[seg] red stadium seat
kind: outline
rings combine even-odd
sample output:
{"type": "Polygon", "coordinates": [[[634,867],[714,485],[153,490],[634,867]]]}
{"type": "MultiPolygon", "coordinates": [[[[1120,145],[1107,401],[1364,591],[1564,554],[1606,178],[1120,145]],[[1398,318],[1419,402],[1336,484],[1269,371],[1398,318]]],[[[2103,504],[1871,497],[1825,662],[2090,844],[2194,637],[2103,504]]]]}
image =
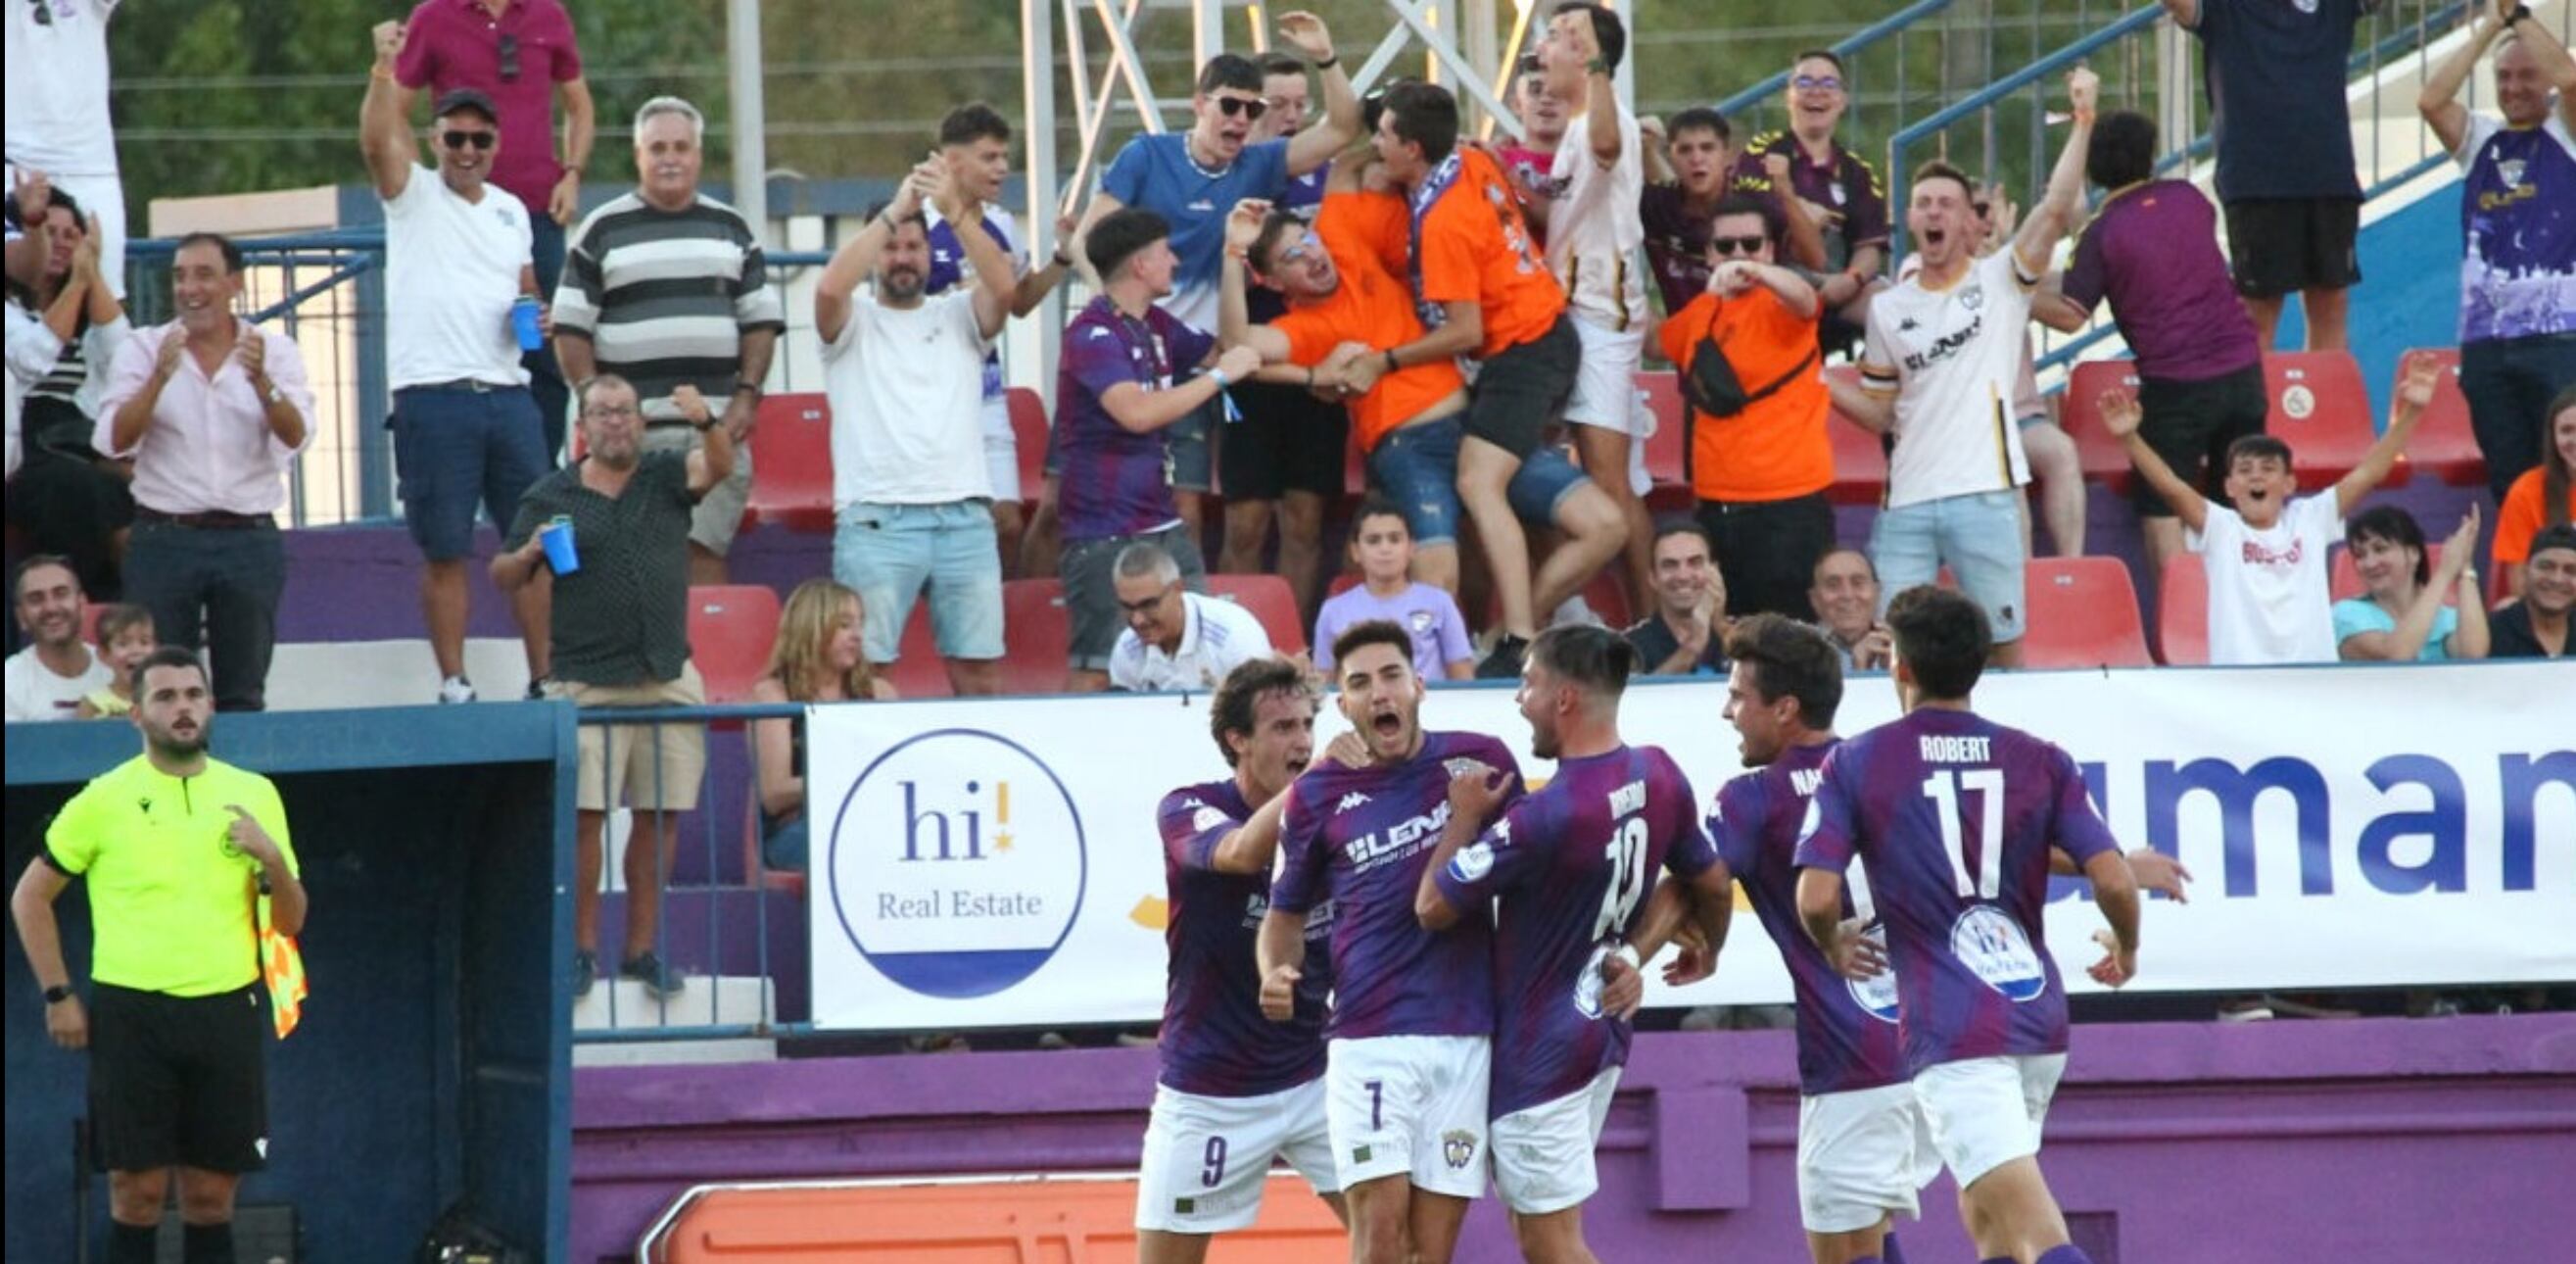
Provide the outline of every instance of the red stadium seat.
{"type": "Polygon", "coordinates": [[[1275,650],[1282,654],[1295,654],[1307,649],[1307,641],[1293,592],[1283,578],[1267,574],[1211,574],[1206,578],[1210,596],[1234,602],[1252,613],[1259,619],[1275,650]]]}
{"type": "MultiPolygon", "coordinates": [[[[1833,451],[1835,481],[1828,491],[1829,499],[1842,504],[1878,504],[1883,500],[1887,481],[1887,460],[1881,437],[1856,423],[1837,409],[1828,420],[1828,432],[1833,451]]],[[[1828,378],[1856,384],[1859,378],[1856,366],[1830,365],[1824,371],[1828,378]]]]}
{"type": "Polygon", "coordinates": [[[1640,370],[1634,376],[1635,385],[1653,419],[1653,430],[1646,442],[1646,467],[1654,485],[1648,495],[1649,507],[1658,512],[1677,512],[1692,509],[1695,499],[1687,473],[1688,416],[1674,370],[1640,370]]]}
{"type": "MultiPolygon", "coordinates": [[[[2332,548],[2330,559],[2330,599],[2337,601],[2365,595],[2367,586],[2359,574],[2350,550],[2338,541],[2332,548]]],[[[2444,552],[2444,545],[2440,542],[2428,542],[2426,549],[2426,562],[2428,571],[2438,569],[2444,552]]]]}
{"type": "Polygon", "coordinates": [[[1070,622],[1059,579],[1020,579],[1005,581],[1003,593],[1005,612],[1006,652],[1001,668],[1003,692],[1009,694],[1054,694],[1062,691],[1069,668],[1070,622]]]}
{"type": "Polygon", "coordinates": [[[2184,551],[2173,556],[2163,570],[2158,589],[2158,638],[2161,661],[2168,665],[2205,665],[2209,662],[2207,576],[2202,555],[2184,551]]]}
{"type": "Polygon", "coordinates": [[[2409,359],[2419,355],[2434,357],[2445,367],[2433,400],[2412,437],[2400,462],[2432,473],[2449,486],[2476,486],[2486,482],[2485,459],[2472,430],[2468,405],[2458,379],[2459,352],[2453,348],[2408,350],[2391,369],[2391,397],[2409,359]]]}
{"type": "Polygon", "coordinates": [[[2060,405],[2059,422],[2078,447],[2082,478],[2124,495],[2129,489],[2135,473],[2122,441],[2110,435],[2101,422],[2099,400],[2104,391],[2118,389],[2134,396],[2138,388],[2134,361],[2123,359],[2087,361],[2074,367],[2060,405]]]}
{"type": "Polygon", "coordinates": [[[2154,663],[2147,650],[2142,619],[2127,567],[2114,557],[2039,557],[2028,562],[2026,573],[2027,634],[2023,642],[2023,666],[2038,668],[2148,667],[2154,663]]]}
{"type": "Polygon", "coordinates": [[[761,401],[751,443],[754,470],[745,525],[780,524],[801,532],[829,532],[833,526],[834,496],[830,438],[830,411],[825,395],[816,393],[770,395],[761,401]]]}
{"type": "Polygon", "coordinates": [[[1038,499],[1044,476],[1044,463],[1049,434],[1049,422],[1043,397],[1036,391],[1023,387],[1010,387],[1005,394],[1010,423],[1014,436],[1022,499],[1032,504],[1038,499]]]}
{"type": "Polygon", "coordinates": [[[748,701],[753,683],[763,674],[775,642],[781,618],[781,604],[774,590],[756,585],[693,586],[689,591],[687,635],[692,659],[704,680],[707,702],[714,704],[748,701]]]}
{"type": "Polygon", "coordinates": [[[930,617],[930,604],[926,595],[916,600],[904,625],[897,650],[897,661],[884,671],[900,698],[927,698],[952,696],[952,688],[944,662],[938,653],[930,617]]]}
{"type": "MultiPolygon", "coordinates": [[[[2319,491],[2359,466],[2377,437],[2368,396],[2357,364],[2347,350],[2273,352],[2263,358],[2269,409],[2266,431],[2291,445],[2293,468],[2303,491],[2319,491]]],[[[2381,486],[2394,487],[2404,485],[2410,470],[2402,462],[2394,467],[2381,486]]]]}

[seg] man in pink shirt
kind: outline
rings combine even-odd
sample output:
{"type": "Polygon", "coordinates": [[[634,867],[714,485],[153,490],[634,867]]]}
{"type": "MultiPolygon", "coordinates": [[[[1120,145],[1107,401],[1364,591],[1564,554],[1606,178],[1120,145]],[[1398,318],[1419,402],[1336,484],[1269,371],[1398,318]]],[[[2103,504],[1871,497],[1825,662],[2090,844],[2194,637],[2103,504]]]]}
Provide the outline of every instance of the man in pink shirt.
{"type": "MultiPolygon", "coordinates": [[[[565,231],[580,215],[580,178],[595,137],[595,107],[584,77],[573,25],[560,0],[421,0],[402,26],[395,73],[401,117],[410,118],[415,97],[425,89],[435,99],[460,88],[481,92],[497,106],[501,136],[488,179],[527,206],[532,229],[532,253],[540,294],[552,294],[559,282],[566,252],[565,231]],[[558,146],[555,108],[560,106],[563,123],[558,146]]],[[[525,356],[551,462],[563,452],[570,395],[550,345],[525,356]]]]}
{"type": "Polygon", "coordinates": [[[198,233],[181,238],[173,261],[173,322],[136,331],[118,350],[101,403],[93,448],[112,458],[133,460],[136,516],[125,565],[125,598],[152,611],[161,643],[211,651],[219,710],[264,710],[264,683],[275,645],[275,614],[285,581],[284,557],[274,516],[284,498],[286,472],[309,438],[314,402],[299,347],[290,336],[264,332],[233,313],[243,284],[240,248],[221,235],[198,233]]]}

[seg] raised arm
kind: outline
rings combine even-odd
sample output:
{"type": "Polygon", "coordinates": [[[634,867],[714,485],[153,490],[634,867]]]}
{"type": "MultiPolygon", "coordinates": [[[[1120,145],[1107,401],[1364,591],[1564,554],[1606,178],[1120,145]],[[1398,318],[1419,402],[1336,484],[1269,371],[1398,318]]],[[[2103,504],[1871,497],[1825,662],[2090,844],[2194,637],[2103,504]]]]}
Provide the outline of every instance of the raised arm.
{"type": "Polygon", "coordinates": [[[1619,110],[1613,77],[1598,45],[1597,35],[1590,20],[1586,19],[1568,22],[1566,26],[1575,51],[1586,62],[1586,144],[1597,167],[1607,169],[1617,164],[1624,152],[1624,140],[1619,123],[1619,110]]]}
{"type": "Polygon", "coordinates": [[[2470,14],[2468,38],[2425,79],[2417,103],[2419,113],[2447,151],[2457,156],[2466,135],[2470,117],[2468,109],[2456,99],[2459,92],[2475,71],[2477,64],[2505,29],[2501,15],[2493,10],[2477,9],[2470,14]]]}
{"type": "Polygon", "coordinates": [[[1362,110],[1346,71],[1340,66],[1329,31],[1321,19],[1303,10],[1281,15],[1278,32],[1316,67],[1324,111],[1324,118],[1289,140],[1286,169],[1291,177],[1304,176],[1324,164],[1361,135],[1362,110]]]}
{"type": "Polygon", "coordinates": [[[2338,641],[2338,656],[2347,661],[2415,661],[2430,638],[2443,606],[2458,597],[2461,626],[2446,639],[2445,648],[2453,658],[2484,658],[2487,647],[2487,631],[2480,595],[2470,586],[2463,592],[2462,580],[2470,575],[2478,535],[2479,513],[2475,503],[2446,543],[2429,579],[2389,631],[2360,632],[2338,641]],[[2473,639],[2466,635],[2472,613],[2478,619],[2473,639]]]}
{"type": "Polygon", "coordinates": [[[1268,875],[1272,869],[1279,842],[1284,814],[1293,793],[1293,786],[1275,794],[1241,825],[1220,838],[1211,855],[1208,867],[1219,872],[1242,875],[1268,875]]]}
{"type": "Polygon", "coordinates": [[[2338,516],[2348,515],[2357,503],[2387,477],[2431,402],[2444,367],[2428,354],[2411,355],[2405,363],[2387,427],[2356,467],[2335,485],[2338,516]]]}
{"type": "Polygon", "coordinates": [[[1220,343],[1225,347],[1245,346],[1257,353],[1266,366],[1288,360],[1291,350],[1287,336],[1277,330],[1250,322],[1248,314],[1249,249],[1257,239],[1273,204],[1262,199],[1245,199],[1238,202],[1227,218],[1220,278],[1220,343]]]}
{"type": "MultiPolygon", "coordinates": [[[[2531,54],[2543,76],[2557,92],[2559,117],[2565,127],[2576,131],[2576,58],[2544,21],[2527,15],[2508,28],[2531,54]]],[[[2507,4],[2499,0],[2499,8],[2509,11],[2521,6],[2507,4]]]]}
{"type": "Polygon", "coordinates": [[[1055,240],[1048,258],[1017,279],[1012,295],[1010,315],[1015,317],[1025,316],[1036,310],[1073,269],[1073,257],[1069,251],[1079,218],[1069,213],[1058,217],[1055,227],[1055,240]]]}
{"type": "Polygon", "coordinates": [[[1712,286],[1731,296],[1758,285],[1771,291],[1790,312],[1802,320],[1815,320],[1820,310],[1820,301],[1814,287],[1796,273],[1785,267],[1732,258],[1712,272],[1712,286]]]}
{"type": "Polygon", "coordinates": [[[1675,184],[1678,178],[1669,160],[1669,140],[1661,116],[1648,115],[1638,118],[1643,179],[1648,186],[1675,184]]]}
{"type": "Polygon", "coordinates": [[[2081,216],[2086,182],[2085,167],[2099,94],[2099,77],[2088,67],[2079,66],[2068,75],[2068,87],[2073,122],[2040,204],[2036,207],[2012,240],[2017,260],[2028,277],[2044,277],[2056,244],[2081,216]]]}
{"type": "MultiPolygon", "coordinates": [[[[1795,195],[1791,160],[1787,152],[1776,149],[1763,155],[1763,164],[1769,193],[1782,218],[1787,256],[1793,262],[1812,271],[1822,272],[1829,258],[1820,225],[1815,217],[1804,212],[1795,195]]],[[[1856,253],[1849,273],[1853,283],[1852,291],[1842,299],[1847,302],[1866,286],[1869,272],[1862,271],[1860,258],[1856,253]]]]}
{"type": "Polygon", "coordinates": [[[2186,29],[2197,30],[2200,10],[2200,0],[2161,0],[2163,6],[2176,23],[2186,29]]]}
{"type": "Polygon", "coordinates": [[[2122,442],[2135,469],[2166,502],[2182,526],[2194,532],[2204,530],[2208,512],[2207,501],[2196,487],[2179,477],[2138,432],[2144,414],[2135,397],[2115,390],[2106,392],[2099,398],[2099,413],[2107,431],[2122,442]]]}
{"type": "Polygon", "coordinates": [[[934,188],[943,216],[947,218],[978,283],[972,297],[981,335],[988,340],[1000,333],[1011,314],[1019,283],[1009,255],[984,227],[982,206],[967,200],[942,163],[940,181],[934,188]]]}
{"type": "Polygon", "coordinates": [[[817,279],[814,299],[816,336],[827,345],[837,341],[852,311],[857,288],[869,278],[892,235],[894,225],[921,213],[925,164],[916,167],[899,183],[895,196],[883,210],[836,250],[817,279]]]}
{"type": "Polygon", "coordinates": [[[701,442],[687,456],[688,488],[692,495],[701,495],[729,477],[734,465],[734,438],[730,427],[716,423],[715,415],[708,403],[693,385],[683,384],[674,389],[670,399],[673,405],[701,435],[701,442]]]}
{"type": "Polygon", "coordinates": [[[373,27],[375,58],[362,104],[360,147],[379,197],[388,200],[400,197],[406,187],[418,153],[406,115],[409,96],[395,79],[395,69],[405,38],[403,23],[384,20],[373,27]]]}

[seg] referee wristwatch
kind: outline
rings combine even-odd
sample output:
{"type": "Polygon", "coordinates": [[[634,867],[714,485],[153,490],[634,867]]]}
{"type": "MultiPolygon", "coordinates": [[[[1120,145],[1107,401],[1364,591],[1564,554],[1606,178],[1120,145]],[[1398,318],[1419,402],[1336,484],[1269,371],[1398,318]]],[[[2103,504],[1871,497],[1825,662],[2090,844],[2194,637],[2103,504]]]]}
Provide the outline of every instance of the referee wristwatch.
{"type": "Polygon", "coordinates": [[[74,990],[67,984],[58,984],[43,989],[43,998],[48,1006],[59,1004],[74,997],[74,990]]]}

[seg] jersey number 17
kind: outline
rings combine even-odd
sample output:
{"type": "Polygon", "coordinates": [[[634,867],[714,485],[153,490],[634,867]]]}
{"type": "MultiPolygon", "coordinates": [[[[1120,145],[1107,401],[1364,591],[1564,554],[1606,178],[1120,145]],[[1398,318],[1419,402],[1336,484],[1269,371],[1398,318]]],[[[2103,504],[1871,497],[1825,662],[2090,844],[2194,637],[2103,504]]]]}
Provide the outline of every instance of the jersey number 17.
{"type": "Polygon", "coordinates": [[[1999,899],[2003,824],[2004,776],[1999,768],[1979,768],[1936,772],[1923,783],[1923,794],[1934,801],[1945,851],[1953,873],[1957,895],[1963,899],[1999,899]],[[1973,882],[1964,850],[1963,798],[1970,793],[1981,798],[1979,817],[1980,852],[1973,882]]]}

